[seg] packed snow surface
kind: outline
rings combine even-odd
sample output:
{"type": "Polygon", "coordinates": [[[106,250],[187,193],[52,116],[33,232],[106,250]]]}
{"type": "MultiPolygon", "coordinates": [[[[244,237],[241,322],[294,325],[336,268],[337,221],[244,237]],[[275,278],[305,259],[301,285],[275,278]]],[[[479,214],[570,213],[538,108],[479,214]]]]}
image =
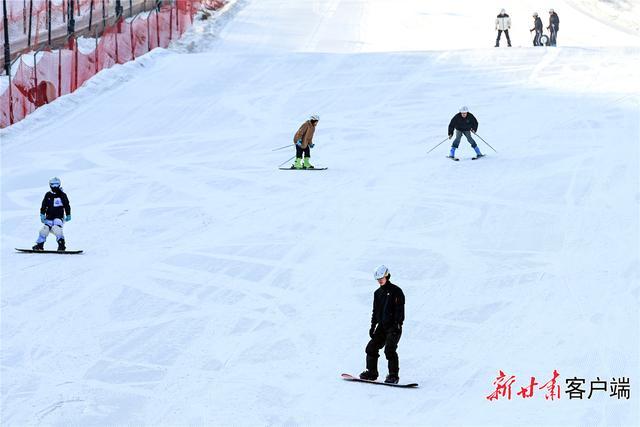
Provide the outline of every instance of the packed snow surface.
{"type": "MultiPolygon", "coordinates": [[[[1,289],[2,425],[569,425],[636,425],[639,418],[640,209],[639,38],[564,1],[290,0],[238,1],[209,20],[200,22],[173,48],[156,50],[132,63],[103,71],[75,93],[56,101],[2,132],[2,284],[1,289]],[[406,319],[399,347],[401,381],[418,381],[420,389],[406,390],[344,382],[339,374],[362,371],[374,289],[373,270],[383,262],[406,295],[406,319]],[[59,176],[71,200],[73,220],[65,226],[68,248],[86,250],[78,256],[17,254],[13,247],[31,247],[40,228],[38,208],[51,176],[59,176]],[[479,119],[478,142],[487,158],[470,162],[473,151],[463,138],[457,164],[446,159],[449,140],[427,155],[427,151],[446,138],[448,122],[463,104],[479,119]],[[320,114],[311,161],[327,172],[280,172],[294,148],[271,151],[291,143],[298,126],[312,113],[320,114]],[[630,400],[595,391],[591,399],[568,399],[566,378],[585,380],[631,378],[630,400]],[[531,47],[532,11],[539,12],[546,27],[549,6],[561,17],[557,48],[531,47]],[[516,394],[533,376],[541,386],[558,372],[562,398],[547,401],[544,388],[526,400],[516,394]],[[512,15],[512,48],[495,48],[494,18],[503,6],[512,15]],[[487,401],[500,370],[516,377],[511,400],[487,401]]],[[[386,375],[384,354],[378,368],[386,375]]]]}

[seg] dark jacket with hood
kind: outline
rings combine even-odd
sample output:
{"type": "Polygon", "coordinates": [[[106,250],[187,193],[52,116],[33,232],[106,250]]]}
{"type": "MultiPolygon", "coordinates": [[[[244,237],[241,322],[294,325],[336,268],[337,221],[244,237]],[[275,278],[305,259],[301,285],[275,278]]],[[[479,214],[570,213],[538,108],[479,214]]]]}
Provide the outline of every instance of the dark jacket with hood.
{"type": "Polygon", "coordinates": [[[404,321],[404,311],[405,297],[401,289],[387,279],[387,283],[381,286],[374,292],[373,311],[372,310],[371,326],[381,325],[386,330],[400,329],[404,321]]]}
{"type": "Polygon", "coordinates": [[[461,131],[472,131],[476,132],[478,128],[478,122],[473,114],[467,112],[467,117],[465,118],[462,117],[461,113],[457,113],[451,120],[448,129],[448,135],[453,135],[454,128],[461,131]]]}
{"type": "Polygon", "coordinates": [[[536,16],[534,22],[534,28],[531,30],[535,30],[537,32],[542,33],[543,29],[543,24],[541,18],[538,16],[536,16]]]}
{"type": "Polygon", "coordinates": [[[46,219],[51,220],[58,218],[59,219],[63,219],[66,211],[66,215],[70,215],[70,205],[68,197],[60,187],[46,193],[43,199],[41,206],[40,213],[46,215],[46,219]]]}
{"type": "Polygon", "coordinates": [[[556,31],[560,30],[559,29],[559,19],[558,15],[554,12],[550,14],[549,23],[549,29],[553,26],[556,31]]]}

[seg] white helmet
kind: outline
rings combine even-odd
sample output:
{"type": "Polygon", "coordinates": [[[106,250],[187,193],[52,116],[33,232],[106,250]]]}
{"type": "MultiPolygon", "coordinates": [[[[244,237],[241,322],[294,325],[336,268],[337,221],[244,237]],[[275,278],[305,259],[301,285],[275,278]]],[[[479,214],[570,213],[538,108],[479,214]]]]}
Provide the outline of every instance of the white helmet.
{"type": "Polygon", "coordinates": [[[459,112],[462,113],[468,113],[469,111],[468,107],[466,106],[462,106],[461,108],[460,106],[459,112]]]}
{"type": "Polygon", "coordinates": [[[534,17],[538,17],[538,13],[536,12],[534,12],[532,16],[534,17]]]}
{"type": "Polygon", "coordinates": [[[319,115],[315,114],[310,116],[309,120],[314,121],[319,121],[320,118],[319,115]]]}
{"type": "Polygon", "coordinates": [[[549,10],[549,13],[554,13],[554,9],[553,8],[549,10]]]}
{"type": "Polygon", "coordinates": [[[374,278],[377,280],[384,278],[389,276],[389,272],[388,268],[384,265],[380,265],[375,271],[374,274],[374,278]]]}
{"type": "Polygon", "coordinates": [[[507,11],[503,8],[502,10],[501,8],[501,14],[505,14],[506,12],[507,11]]]}
{"type": "Polygon", "coordinates": [[[58,177],[54,177],[49,180],[49,184],[51,188],[60,188],[61,184],[61,182],[59,178],[58,177]]]}

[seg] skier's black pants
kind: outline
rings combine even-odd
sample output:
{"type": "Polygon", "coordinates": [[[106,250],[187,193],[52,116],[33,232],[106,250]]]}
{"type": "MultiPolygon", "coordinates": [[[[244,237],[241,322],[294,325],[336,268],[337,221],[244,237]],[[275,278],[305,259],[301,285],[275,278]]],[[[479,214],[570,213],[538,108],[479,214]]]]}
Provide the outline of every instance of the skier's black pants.
{"type": "Polygon", "coordinates": [[[302,158],[303,156],[303,152],[305,155],[305,157],[310,158],[310,147],[308,146],[304,149],[303,150],[300,146],[296,145],[296,157],[298,158],[302,158]]]}
{"type": "Polygon", "coordinates": [[[542,32],[536,31],[535,34],[533,42],[534,47],[535,46],[542,46],[541,40],[542,32]]]}
{"type": "Polygon", "coordinates": [[[509,47],[511,44],[511,43],[508,30],[498,30],[498,34],[496,39],[496,43],[495,44],[497,48],[499,46],[499,42],[501,38],[502,32],[504,31],[509,47]]]}
{"type": "Polygon", "coordinates": [[[384,352],[388,362],[388,370],[390,374],[399,374],[399,361],[397,351],[397,347],[402,333],[400,329],[391,329],[387,331],[379,324],[372,339],[371,339],[366,347],[366,360],[367,370],[374,372],[378,372],[377,368],[377,364],[379,356],[379,349],[385,348],[384,352]]]}
{"type": "Polygon", "coordinates": [[[550,46],[556,46],[557,38],[557,34],[558,30],[556,29],[555,25],[551,25],[550,30],[550,46]]]}

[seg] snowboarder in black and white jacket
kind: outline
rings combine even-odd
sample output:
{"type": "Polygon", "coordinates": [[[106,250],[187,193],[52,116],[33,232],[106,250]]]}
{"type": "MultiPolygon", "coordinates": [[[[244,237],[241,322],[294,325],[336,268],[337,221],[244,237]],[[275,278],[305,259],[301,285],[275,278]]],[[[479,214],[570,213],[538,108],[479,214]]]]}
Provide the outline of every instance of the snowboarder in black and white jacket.
{"type": "Polygon", "coordinates": [[[71,222],[71,210],[68,197],[61,187],[61,182],[59,178],[55,177],[49,180],[50,190],[45,195],[42,201],[40,212],[40,217],[41,221],[44,225],[40,231],[35,246],[31,249],[36,250],[44,250],[44,244],[49,233],[55,234],[58,245],[58,251],[62,251],[66,250],[66,246],[63,231],[64,222],[71,222]]]}
{"type": "Polygon", "coordinates": [[[499,47],[499,43],[501,38],[502,32],[504,32],[508,43],[508,47],[511,47],[511,43],[509,35],[509,30],[511,26],[511,19],[504,9],[502,9],[499,15],[497,15],[495,22],[495,28],[498,32],[496,40],[495,47],[499,47]]]}
{"type": "Polygon", "coordinates": [[[454,115],[449,124],[448,129],[448,136],[450,140],[453,137],[454,131],[456,136],[451,147],[449,158],[456,159],[455,152],[459,145],[462,135],[464,135],[476,153],[477,157],[482,157],[483,155],[476,143],[472,138],[471,133],[475,133],[478,128],[478,122],[474,115],[470,113],[468,107],[462,106],[460,109],[458,114],[454,115]]]}
{"type": "Polygon", "coordinates": [[[531,32],[535,31],[535,33],[533,41],[533,45],[536,46],[541,46],[543,45],[541,41],[542,34],[543,30],[543,24],[541,18],[539,17],[537,12],[533,12],[534,24],[534,28],[530,29],[530,33],[531,32]]]}
{"type": "Polygon", "coordinates": [[[554,9],[549,9],[549,25],[547,28],[550,32],[550,40],[549,42],[550,46],[556,46],[557,40],[557,34],[559,30],[559,16],[555,13],[554,9]]]}
{"type": "Polygon", "coordinates": [[[402,327],[404,320],[404,311],[405,297],[401,289],[390,281],[390,274],[386,266],[382,265],[374,271],[374,277],[380,286],[374,293],[373,307],[371,321],[371,327],[369,331],[370,340],[366,347],[366,370],[360,374],[360,379],[376,380],[378,376],[377,366],[380,349],[385,348],[384,352],[388,362],[388,369],[389,373],[384,382],[397,384],[399,380],[399,360],[397,352],[397,348],[402,332],[402,327]]]}

